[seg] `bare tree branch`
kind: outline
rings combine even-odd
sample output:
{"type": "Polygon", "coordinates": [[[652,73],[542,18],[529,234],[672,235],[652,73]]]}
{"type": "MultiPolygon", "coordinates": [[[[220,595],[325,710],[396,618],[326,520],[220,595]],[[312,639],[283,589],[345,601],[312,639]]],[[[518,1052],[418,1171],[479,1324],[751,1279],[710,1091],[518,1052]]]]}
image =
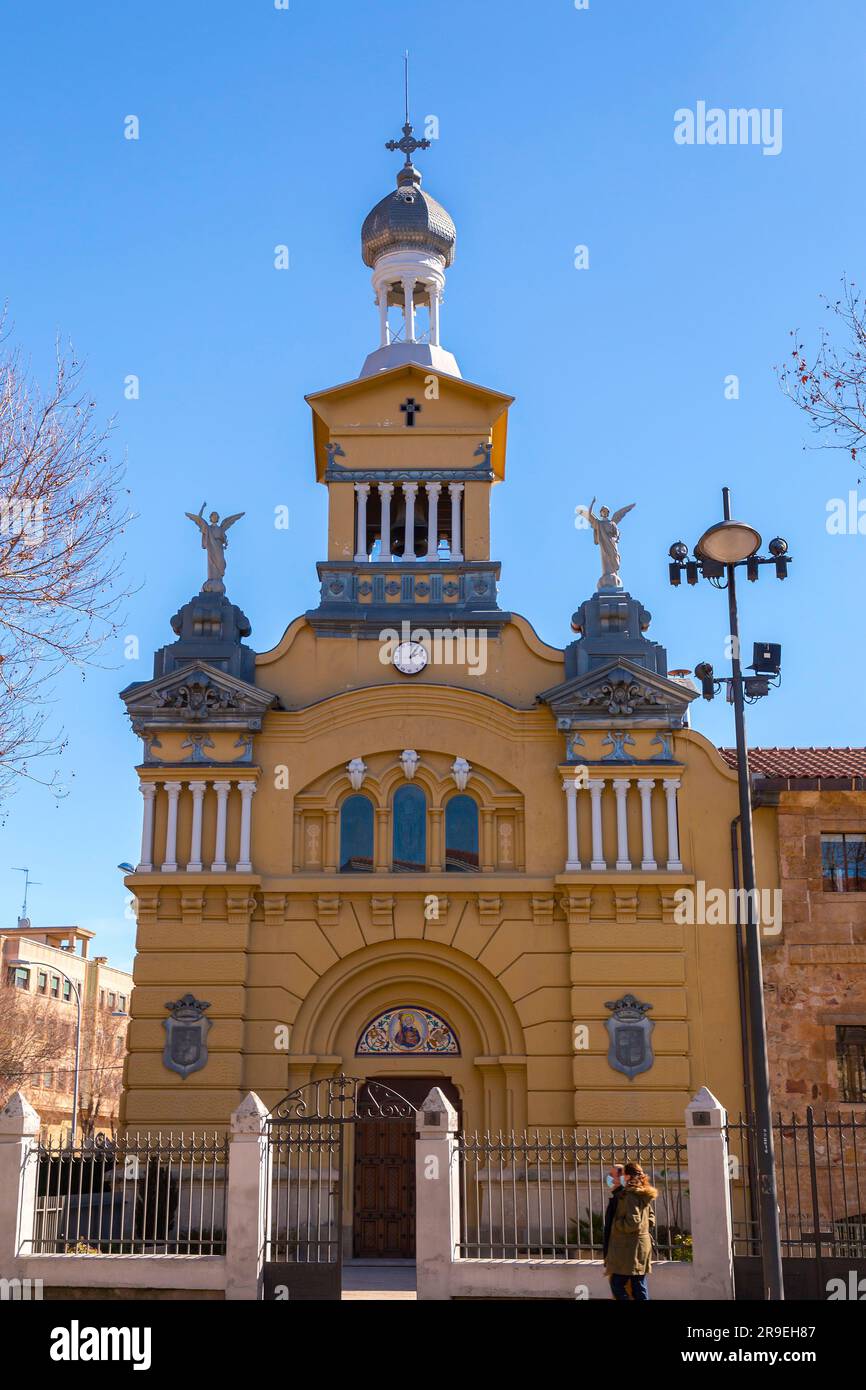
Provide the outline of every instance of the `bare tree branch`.
{"type": "Polygon", "coordinates": [[[832,303],[822,295],[823,302],[841,324],[839,340],[835,343],[829,329],[821,328],[818,348],[810,361],[798,332],[792,331],[793,346],[789,361],[776,371],[783,390],[808,417],[814,432],[833,436],[822,440],[818,446],[847,450],[855,463],[866,441],[866,306],[856,285],[843,277],[841,297],[832,303]]]}
{"type": "Polygon", "coordinates": [[[66,746],[61,734],[47,730],[52,680],[71,664],[84,673],[104,643],[117,633],[117,610],[126,593],[120,591],[116,543],[131,518],[120,466],[111,462],[106,448],[110,427],[97,427],[94,418],[95,404],[83,387],[81,366],[58,348],[55,378],[45,395],[22,364],[21,355],[0,338],[0,801],[20,778],[34,778],[57,790],[57,777],[40,777],[38,767],[66,746]]]}

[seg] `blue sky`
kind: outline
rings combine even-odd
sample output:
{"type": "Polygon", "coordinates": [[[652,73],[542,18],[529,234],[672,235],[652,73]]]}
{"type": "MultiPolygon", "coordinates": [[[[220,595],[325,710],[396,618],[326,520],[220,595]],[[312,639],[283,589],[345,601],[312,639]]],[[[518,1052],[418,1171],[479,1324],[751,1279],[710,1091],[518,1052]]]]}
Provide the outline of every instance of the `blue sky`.
{"type": "MultiPolygon", "coordinates": [[[[286,12],[268,0],[67,4],[11,2],[3,9],[3,216],[0,220],[0,293],[37,374],[48,375],[57,333],[74,341],[102,416],[115,416],[114,451],[126,459],[136,521],[127,534],[126,580],[135,589],[121,633],[139,637],[141,660],[125,661],[121,642],[103,652],[104,669],[58,683],[56,709],[70,737],[61,770],[72,791],[59,805],[36,786],[19,792],[0,831],[0,922],[13,924],[22,895],[11,865],[31,865],[33,921],[89,925],[117,964],[131,960],[133,935],[116,862],[137,857],[141,805],[132,768],[139,754],[116,692],[151,673],[151,652],[171,638],[168,619],[202,582],[202,555],[185,511],[207,504],[248,514],[232,534],[229,593],[253,621],[252,645],[264,651],[316,597],[315,561],[325,554],[326,492],[315,485],[306,393],[354,377],[377,338],[376,313],[358,242],[363,215],[392,186],[397,158],[382,147],[402,125],[401,51],[413,51],[412,117],[437,116],[441,137],[420,160],[426,186],[454,215],[460,240],[443,310],[443,338],[468,378],[513,394],[507,483],[494,492],[494,552],[503,562],[502,605],[525,614],[547,642],[566,644],[571,613],[595,586],[598,561],[588,533],[574,529],[574,508],[595,495],[613,507],[638,502],[623,525],[624,582],[654,614],[650,635],[666,644],[671,666],[724,665],[726,602],[709,587],[669,589],[665,553],[674,538],[692,542],[720,513],[720,485],[732,486],[736,510],[765,534],[787,535],[795,559],[785,586],[766,573],[742,593],[743,638],[783,642],[784,684],[748,716],[753,744],[863,744],[861,701],[839,695],[863,686],[861,598],[865,537],[826,534],[827,501],[858,485],[846,454],[802,449],[812,438],[773,377],[797,326],[812,340],[823,313],[818,295],[863,274],[866,14],[857,0],[678,4],[596,0],[579,12],[572,1],[291,0],[286,12]],[[673,113],[703,100],[710,106],[782,108],[783,151],[773,158],[756,146],[678,146],[673,113]],[[290,247],[291,269],[274,270],[274,245],[290,247]],[[124,400],[124,378],[140,376],[140,400],[124,400]],[[273,528],[276,505],[290,507],[289,532],[273,528]],[[139,116],[140,140],[123,139],[125,116],[139,116]],[[574,246],[589,247],[589,270],[574,269],[574,246]],[[740,377],[740,399],[724,399],[727,375],[740,377]]],[[[695,722],[715,742],[732,742],[731,710],[721,701],[697,708],[695,722]]]]}

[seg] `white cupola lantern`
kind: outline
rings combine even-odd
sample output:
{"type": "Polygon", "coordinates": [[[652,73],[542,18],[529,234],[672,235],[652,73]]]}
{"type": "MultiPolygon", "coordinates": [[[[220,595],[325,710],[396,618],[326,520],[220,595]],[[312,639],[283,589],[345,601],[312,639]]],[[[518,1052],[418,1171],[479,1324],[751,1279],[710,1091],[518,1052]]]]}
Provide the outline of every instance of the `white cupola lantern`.
{"type": "Polygon", "coordinates": [[[457,377],[461,375],[455,357],[440,345],[440,307],[444,294],[445,270],[453,263],[457,232],[448,211],[421,188],[421,173],[412,165],[410,155],[431,145],[428,139],[415,140],[407,112],[401,141],[388,141],[386,148],[403,152],[406,160],[397,176],[396,189],[380,201],[365,218],[361,233],[363,262],[372,269],[372,283],[379,314],[379,347],[368,356],[360,373],[362,377],[409,362],[434,368],[457,377]],[[395,323],[389,311],[395,306],[401,314],[395,323]]]}

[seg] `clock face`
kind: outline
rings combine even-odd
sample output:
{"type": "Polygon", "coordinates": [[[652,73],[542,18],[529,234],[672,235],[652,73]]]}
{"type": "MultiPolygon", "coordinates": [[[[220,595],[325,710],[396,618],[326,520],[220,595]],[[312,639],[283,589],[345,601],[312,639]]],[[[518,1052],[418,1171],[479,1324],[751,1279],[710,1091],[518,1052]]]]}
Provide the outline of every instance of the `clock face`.
{"type": "Polygon", "coordinates": [[[425,668],[429,659],[427,651],[421,643],[411,641],[401,643],[395,650],[392,658],[394,666],[402,673],[408,675],[414,675],[419,673],[425,668]]]}

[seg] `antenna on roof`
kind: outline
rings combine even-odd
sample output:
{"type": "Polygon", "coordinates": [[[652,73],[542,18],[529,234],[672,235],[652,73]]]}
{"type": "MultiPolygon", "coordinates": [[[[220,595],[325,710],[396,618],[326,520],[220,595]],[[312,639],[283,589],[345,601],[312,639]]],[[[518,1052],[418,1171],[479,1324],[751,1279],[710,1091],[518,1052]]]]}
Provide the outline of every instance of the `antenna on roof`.
{"type": "Polygon", "coordinates": [[[29,925],[29,920],[27,916],[27,903],[29,888],[33,886],[42,886],[41,883],[30,880],[29,875],[29,868],[19,868],[11,865],[13,871],[24,873],[25,877],[24,894],[21,917],[19,919],[19,925],[29,925]]]}

